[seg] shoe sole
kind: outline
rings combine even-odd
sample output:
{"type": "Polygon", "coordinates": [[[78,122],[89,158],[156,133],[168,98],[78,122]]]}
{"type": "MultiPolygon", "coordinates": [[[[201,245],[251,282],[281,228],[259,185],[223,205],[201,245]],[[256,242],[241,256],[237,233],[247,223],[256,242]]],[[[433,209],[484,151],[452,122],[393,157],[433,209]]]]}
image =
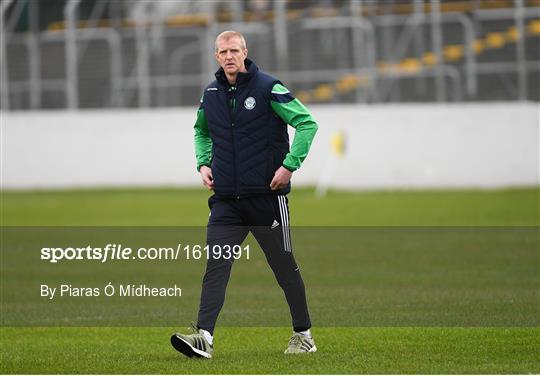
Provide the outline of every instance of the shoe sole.
{"type": "Polygon", "coordinates": [[[314,346],[311,348],[306,352],[294,353],[289,353],[285,352],[283,353],[289,355],[302,354],[309,353],[313,353],[317,351],[317,347],[315,346],[314,346]]]}
{"type": "Polygon", "coordinates": [[[193,357],[202,358],[206,358],[208,359],[212,357],[212,355],[208,353],[201,350],[197,349],[180,337],[175,334],[171,335],[171,346],[179,352],[191,358],[193,357]]]}

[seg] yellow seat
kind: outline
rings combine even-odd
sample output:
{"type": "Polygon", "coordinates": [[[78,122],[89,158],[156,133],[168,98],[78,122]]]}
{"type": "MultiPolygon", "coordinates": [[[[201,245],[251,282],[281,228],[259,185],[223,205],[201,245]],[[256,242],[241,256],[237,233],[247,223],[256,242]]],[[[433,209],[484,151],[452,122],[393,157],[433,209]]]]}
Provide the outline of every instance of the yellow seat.
{"type": "Polygon", "coordinates": [[[402,60],[399,65],[400,72],[401,71],[407,73],[415,73],[419,71],[421,69],[422,65],[418,59],[414,58],[409,58],[402,60]]]}
{"type": "Polygon", "coordinates": [[[485,39],[485,43],[487,47],[492,48],[499,48],[503,47],[506,42],[506,39],[504,34],[500,32],[490,32],[492,33],[488,33],[485,39]]]}
{"type": "Polygon", "coordinates": [[[325,84],[319,84],[313,91],[313,96],[315,100],[320,101],[328,101],[332,99],[334,95],[334,90],[331,85],[325,84]]]}
{"type": "Polygon", "coordinates": [[[464,48],[462,44],[458,44],[454,45],[447,45],[443,50],[443,55],[446,61],[456,61],[462,58],[464,53],[464,48]]]}
{"type": "Polygon", "coordinates": [[[540,35],[540,20],[533,20],[529,22],[527,26],[527,33],[530,35],[540,35]]]}

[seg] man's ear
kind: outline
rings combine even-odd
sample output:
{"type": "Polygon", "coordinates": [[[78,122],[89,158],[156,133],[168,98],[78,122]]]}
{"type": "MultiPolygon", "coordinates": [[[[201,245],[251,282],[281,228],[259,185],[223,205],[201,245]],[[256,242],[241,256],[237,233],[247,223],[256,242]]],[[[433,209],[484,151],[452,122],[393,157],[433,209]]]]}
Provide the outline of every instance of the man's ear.
{"type": "Polygon", "coordinates": [[[244,54],[244,59],[247,58],[248,54],[248,52],[247,48],[243,50],[244,54]]]}
{"type": "Polygon", "coordinates": [[[218,54],[219,53],[215,52],[215,58],[218,63],[219,63],[218,54]]]}

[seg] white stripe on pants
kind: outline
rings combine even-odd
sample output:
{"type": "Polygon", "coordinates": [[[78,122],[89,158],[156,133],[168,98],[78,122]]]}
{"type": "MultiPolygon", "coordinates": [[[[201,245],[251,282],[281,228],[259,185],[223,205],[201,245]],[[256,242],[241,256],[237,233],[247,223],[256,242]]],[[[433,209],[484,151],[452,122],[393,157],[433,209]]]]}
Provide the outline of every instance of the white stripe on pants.
{"type": "Polygon", "coordinates": [[[283,235],[284,249],[287,252],[292,252],[291,242],[290,240],[289,217],[288,210],[285,196],[281,195],[278,195],[278,200],[280,212],[282,228],[283,235]]]}

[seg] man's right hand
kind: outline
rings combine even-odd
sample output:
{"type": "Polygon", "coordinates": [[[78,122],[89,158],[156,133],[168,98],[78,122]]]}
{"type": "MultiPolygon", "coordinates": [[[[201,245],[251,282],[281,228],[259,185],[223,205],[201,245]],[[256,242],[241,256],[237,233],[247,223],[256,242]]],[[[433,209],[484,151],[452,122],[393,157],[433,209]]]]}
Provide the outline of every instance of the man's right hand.
{"type": "Polygon", "coordinates": [[[210,168],[206,166],[201,166],[199,170],[200,173],[202,178],[203,184],[204,186],[210,190],[214,190],[214,184],[213,179],[212,172],[210,168]]]}

